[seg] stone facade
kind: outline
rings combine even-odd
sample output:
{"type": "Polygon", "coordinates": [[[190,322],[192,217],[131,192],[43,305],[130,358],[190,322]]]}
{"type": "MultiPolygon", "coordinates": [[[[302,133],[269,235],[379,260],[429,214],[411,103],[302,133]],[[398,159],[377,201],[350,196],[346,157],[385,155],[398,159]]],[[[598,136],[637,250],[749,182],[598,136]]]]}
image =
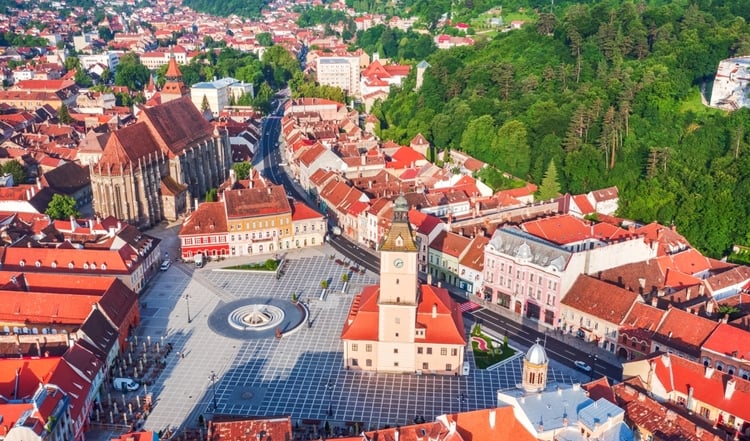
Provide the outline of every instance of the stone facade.
{"type": "Polygon", "coordinates": [[[189,209],[191,199],[203,196],[207,191],[220,185],[227,177],[231,159],[230,146],[227,133],[215,130],[192,103],[188,97],[183,97],[142,111],[137,123],[112,133],[106,143],[101,157],[97,163],[91,166],[91,180],[94,198],[94,211],[101,216],[112,216],[143,227],[151,226],[165,219],[174,220],[189,209]]]}

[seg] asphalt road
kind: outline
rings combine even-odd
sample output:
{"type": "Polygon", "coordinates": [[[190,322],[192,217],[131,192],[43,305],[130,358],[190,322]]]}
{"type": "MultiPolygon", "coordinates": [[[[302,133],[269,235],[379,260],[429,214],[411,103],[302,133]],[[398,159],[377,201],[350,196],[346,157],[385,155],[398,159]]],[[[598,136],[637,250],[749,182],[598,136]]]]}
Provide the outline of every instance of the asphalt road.
{"type": "MultiPolygon", "coordinates": [[[[554,338],[546,338],[545,334],[532,327],[526,326],[487,309],[481,309],[464,313],[468,320],[482,323],[482,326],[490,329],[501,335],[507,335],[510,340],[530,346],[538,340],[544,341],[548,356],[553,360],[575,369],[574,361],[580,360],[592,367],[591,379],[603,376],[619,381],[622,375],[621,365],[614,365],[576,347],[554,338]]],[[[263,176],[275,183],[284,185],[290,195],[299,200],[308,199],[291,180],[282,166],[282,156],[277,144],[280,132],[280,117],[283,113],[283,100],[270,117],[264,119],[262,127],[262,135],[260,149],[254,161],[254,166],[261,169],[263,176]]],[[[343,237],[329,234],[329,244],[346,258],[369,271],[379,274],[380,258],[343,237]]],[[[452,293],[453,297],[462,302],[467,301],[465,297],[452,293]]],[[[575,337],[566,335],[566,339],[575,337]]]]}

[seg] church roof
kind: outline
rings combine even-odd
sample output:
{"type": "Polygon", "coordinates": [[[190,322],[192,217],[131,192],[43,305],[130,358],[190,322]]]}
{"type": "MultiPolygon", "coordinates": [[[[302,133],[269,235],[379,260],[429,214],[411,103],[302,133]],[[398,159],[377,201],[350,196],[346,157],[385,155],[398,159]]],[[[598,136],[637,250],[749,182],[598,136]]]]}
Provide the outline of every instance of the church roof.
{"type": "Polygon", "coordinates": [[[404,196],[400,196],[394,201],[393,216],[393,220],[390,228],[383,238],[380,247],[380,251],[417,251],[417,247],[414,239],[414,235],[411,229],[408,219],[408,203],[404,196]]]}
{"type": "Polygon", "coordinates": [[[191,101],[189,95],[154,107],[144,109],[141,113],[142,121],[147,124],[152,131],[163,149],[177,155],[188,146],[209,138],[213,135],[213,128],[191,101]]]}

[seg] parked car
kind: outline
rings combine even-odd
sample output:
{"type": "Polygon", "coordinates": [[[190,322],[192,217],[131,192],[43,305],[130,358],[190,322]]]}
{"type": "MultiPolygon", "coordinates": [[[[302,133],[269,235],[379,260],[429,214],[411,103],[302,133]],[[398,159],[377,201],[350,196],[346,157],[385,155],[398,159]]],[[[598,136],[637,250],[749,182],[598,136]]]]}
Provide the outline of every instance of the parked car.
{"type": "Polygon", "coordinates": [[[141,386],[131,378],[114,378],[113,385],[116,390],[124,392],[133,391],[137,390],[141,386]]]}
{"type": "Polygon", "coordinates": [[[160,268],[161,271],[165,271],[168,270],[171,265],[171,261],[169,260],[164,260],[161,265],[160,268]]]}
{"type": "Polygon", "coordinates": [[[577,361],[574,361],[575,366],[579,369],[586,372],[591,372],[592,369],[591,366],[590,366],[584,362],[579,360],[575,360],[577,361]]]}

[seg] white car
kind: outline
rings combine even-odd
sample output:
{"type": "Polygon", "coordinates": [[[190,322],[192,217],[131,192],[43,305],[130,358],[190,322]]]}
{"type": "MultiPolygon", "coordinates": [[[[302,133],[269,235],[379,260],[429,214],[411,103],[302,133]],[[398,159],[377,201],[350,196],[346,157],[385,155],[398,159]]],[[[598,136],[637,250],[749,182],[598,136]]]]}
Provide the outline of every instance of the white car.
{"type": "Polygon", "coordinates": [[[586,372],[591,372],[592,368],[589,365],[582,361],[577,360],[573,362],[577,368],[586,372]]]}
{"type": "Polygon", "coordinates": [[[161,265],[160,268],[161,271],[165,271],[168,270],[171,265],[171,261],[169,260],[164,260],[161,265]]]}

